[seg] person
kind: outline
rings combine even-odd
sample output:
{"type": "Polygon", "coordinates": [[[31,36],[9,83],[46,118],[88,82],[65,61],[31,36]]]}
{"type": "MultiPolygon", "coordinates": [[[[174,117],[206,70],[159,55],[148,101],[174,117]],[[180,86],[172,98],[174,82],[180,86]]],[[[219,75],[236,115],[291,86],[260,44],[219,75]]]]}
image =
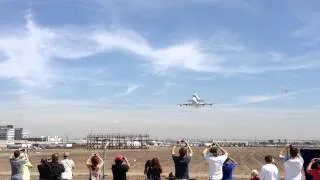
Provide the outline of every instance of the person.
{"type": "Polygon", "coordinates": [[[30,171],[29,169],[33,167],[33,166],[30,161],[27,154],[25,153],[25,149],[20,150],[21,152],[20,156],[21,158],[26,160],[26,162],[23,166],[23,180],[30,180],[30,171]]]}
{"type": "Polygon", "coordinates": [[[265,162],[266,164],[262,166],[261,171],[260,169],[260,174],[259,179],[262,180],[278,180],[279,178],[279,171],[277,167],[274,163],[274,159],[271,155],[267,155],[266,157],[265,155],[265,162]]]}
{"type": "Polygon", "coordinates": [[[299,151],[296,147],[290,146],[292,145],[287,144],[281,151],[279,155],[280,159],[284,162],[285,175],[285,179],[288,180],[301,180],[302,178],[302,171],[304,162],[303,158],[299,155],[299,151]],[[289,153],[289,157],[288,155],[289,153]]]}
{"type": "Polygon", "coordinates": [[[308,174],[312,176],[313,178],[313,180],[320,180],[320,158],[313,158],[308,165],[306,170],[308,174]],[[316,166],[316,168],[314,169],[312,169],[312,165],[315,164],[316,166]]]}
{"type": "Polygon", "coordinates": [[[19,150],[15,150],[17,151],[14,151],[13,156],[12,155],[10,159],[11,171],[11,180],[23,180],[23,166],[28,162],[24,159],[20,158],[21,152],[19,150]]]}
{"type": "Polygon", "coordinates": [[[151,160],[147,160],[145,164],[144,173],[144,174],[146,177],[146,179],[149,179],[149,173],[148,175],[149,170],[148,172],[149,168],[151,168],[151,160]]]}
{"type": "Polygon", "coordinates": [[[250,180],[261,180],[259,178],[259,174],[257,170],[255,168],[253,171],[252,169],[250,180]]]}
{"type": "Polygon", "coordinates": [[[49,178],[49,169],[48,160],[46,158],[42,158],[39,165],[37,166],[39,174],[39,180],[48,180],[49,178]]]}
{"type": "Polygon", "coordinates": [[[89,171],[89,180],[100,180],[102,178],[101,171],[102,168],[104,163],[103,159],[97,154],[92,154],[88,159],[86,164],[89,171]]]}
{"type": "Polygon", "coordinates": [[[113,180],[125,180],[127,179],[126,174],[129,170],[130,168],[130,164],[127,158],[121,155],[118,155],[115,159],[115,164],[113,164],[111,170],[112,168],[113,180]],[[124,161],[125,163],[125,164],[123,163],[124,161]]]}
{"type": "Polygon", "coordinates": [[[223,168],[222,166],[223,171],[223,175],[222,180],[232,180],[233,178],[233,176],[232,175],[234,170],[238,164],[235,160],[230,157],[229,156],[223,164],[223,168]]]}
{"type": "Polygon", "coordinates": [[[175,178],[178,179],[189,179],[189,164],[193,155],[193,151],[192,149],[186,141],[182,140],[181,141],[177,141],[177,144],[173,146],[171,153],[172,154],[172,158],[174,162],[175,166],[175,178]],[[184,144],[188,147],[187,148],[183,147],[182,146],[179,150],[179,155],[177,156],[175,152],[176,147],[181,143],[186,143],[184,144]]]}
{"type": "Polygon", "coordinates": [[[203,158],[208,162],[209,166],[209,179],[212,180],[221,180],[223,177],[223,172],[222,167],[224,162],[227,160],[228,156],[228,152],[217,144],[218,143],[213,143],[209,148],[205,148],[202,153],[203,158]],[[218,150],[221,150],[222,154],[223,155],[219,155],[218,153],[218,150]]]}
{"type": "Polygon", "coordinates": [[[160,164],[159,159],[156,157],[152,159],[151,162],[151,166],[148,170],[148,173],[146,174],[149,174],[148,180],[160,180],[161,178],[162,168],[160,164]]]}
{"type": "Polygon", "coordinates": [[[61,164],[63,164],[65,170],[62,174],[62,180],[72,180],[73,176],[73,172],[72,172],[75,167],[75,164],[73,160],[69,158],[70,154],[67,152],[65,152],[64,154],[64,158],[65,159],[61,160],[61,164]]]}
{"type": "Polygon", "coordinates": [[[51,161],[48,165],[49,165],[49,180],[61,180],[61,176],[64,171],[65,171],[64,166],[60,163],[59,162],[58,154],[57,153],[53,153],[55,154],[52,154],[51,161]]]}

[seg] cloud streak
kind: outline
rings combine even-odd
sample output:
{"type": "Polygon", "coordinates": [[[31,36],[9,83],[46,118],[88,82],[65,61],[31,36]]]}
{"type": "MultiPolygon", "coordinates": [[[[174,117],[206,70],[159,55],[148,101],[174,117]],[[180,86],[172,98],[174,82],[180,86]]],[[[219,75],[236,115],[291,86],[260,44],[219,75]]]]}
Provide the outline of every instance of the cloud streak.
{"type": "Polygon", "coordinates": [[[115,98],[117,98],[129,95],[130,94],[137,90],[137,89],[142,87],[141,85],[133,84],[131,85],[129,85],[125,91],[120,93],[117,93],[112,96],[115,98]]]}
{"type": "Polygon", "coordinates": [[[305,89],[291,92],[285,93],[287,92],[280,93],[282,94],[270,95],[263,95],[247,96],[243,96],[238,98],[238,103],[234,104],[237,105],[241,105],[257,103],[265,102],[270,101],[276,100],[290,96],[295,96],[313,92],[320,91],[320,88],[311,88],[309,89],[305,89]]]}

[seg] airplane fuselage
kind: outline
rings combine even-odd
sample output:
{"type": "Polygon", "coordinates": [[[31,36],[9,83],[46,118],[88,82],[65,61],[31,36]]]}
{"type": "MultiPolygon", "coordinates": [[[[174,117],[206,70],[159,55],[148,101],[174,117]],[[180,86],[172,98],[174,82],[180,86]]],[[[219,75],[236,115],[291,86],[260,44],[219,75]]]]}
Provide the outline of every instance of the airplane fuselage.
{"type": "Polygon", "coordinates": [[[180,104],[180,106],[192,106],[197,108],[199,107],[208,106],[206,105],[212,106],[212,103],[208,103],[210,104],[203,102],[205,101],[201,100],[197,94],[193,94],[195,95],[192,95],[192,99],[187,101],[190,103],[184,104],[180,104]]]}

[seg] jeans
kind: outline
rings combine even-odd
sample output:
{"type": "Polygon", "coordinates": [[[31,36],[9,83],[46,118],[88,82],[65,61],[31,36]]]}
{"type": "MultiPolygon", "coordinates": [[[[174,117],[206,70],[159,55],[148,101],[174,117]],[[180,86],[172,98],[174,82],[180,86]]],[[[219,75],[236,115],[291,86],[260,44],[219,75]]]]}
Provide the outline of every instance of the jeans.
{"type": "Polygon", "coordinates": [[[11,176],[11,180],[23,180],[22,175],[18,174],[20,175],[15,175],[11,176]]]}

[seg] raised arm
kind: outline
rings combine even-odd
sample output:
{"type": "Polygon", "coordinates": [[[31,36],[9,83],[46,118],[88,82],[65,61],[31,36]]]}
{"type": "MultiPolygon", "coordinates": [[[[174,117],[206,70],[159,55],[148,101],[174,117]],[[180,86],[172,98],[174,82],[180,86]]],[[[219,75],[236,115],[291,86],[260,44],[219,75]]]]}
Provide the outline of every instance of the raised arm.
{"type": "Polygon", "coordinates": [[[103,166],[104,162],[104,161],[101,157],[100,155],[96,154],[97,158],[98,156],[99,162],[98,167],[101,168],[103,166]]]}
{"type": "Polygon", "coordinates": [[[306,171],[308,172],[306,173],[311,173],[312,171],[312,167],[313,163],[315,163],[317,159],[318,158],[313,158],[308,165],[306,171]]]}
{"type": "Polygon", "coordinates": [[[33,166],[30,161],[27,160],[27,163],[25,165],[29,168],[33,168],[33,166]]]}
{"type": "Polygon", "coordinates": [[[87,160],[86,164],[88,168],[90,168],[92,164],[91,162],[91,158],[94,156],[92,154],[87,160]]]}
{"type": "Polygon", "coordinates": [[[177,146],[180,142],[178,140],[177,142],[173,147],[171,151],[171,154],[173,155],[177,154],[175,152],[175,150],[177,146]]]}
{"type": "Polygon", "coordinates": [[[185,142],[189,151],[189,156],[193,156],[193,151],[188,142],[185,142]]]}
{"type": "Polygon", "coordinates": [[[221,145],[217,144],[218,148],[220,149],[223,154],[224,155],[228,156],[228,152],[223,148],[219,146],[221,145]]]}
{"type": "Polygon", "coordinates": [[[238,164],[234,159],[229,156],[229,158],[233,163],[238,164]]]}
{"type": "Polygon", "coordinates": [[[75,168],[75,164],[73,160],[72,161],[72,167],[73,171],[75,168]]]}
{"type": "Polygon", "coordinates": [[[130,164],[127,158],[125,156],[124,159],[125,163],[129,166],[127,167],[130,167],[130,164]]]}
{"type": "Polygon", "coordinates": [[[202,156],[204,156],[208,153],[209,149],[210,148],[205,148],[202,153],[202,156]]]}
{"type": "Polygon", "coordinates": [[[285,157],[288,153],[288,149],[289,151],[290,145],[288,144],[286,144],[284,148],[280,151],[279,156],[280,157],[285,157]]]}

